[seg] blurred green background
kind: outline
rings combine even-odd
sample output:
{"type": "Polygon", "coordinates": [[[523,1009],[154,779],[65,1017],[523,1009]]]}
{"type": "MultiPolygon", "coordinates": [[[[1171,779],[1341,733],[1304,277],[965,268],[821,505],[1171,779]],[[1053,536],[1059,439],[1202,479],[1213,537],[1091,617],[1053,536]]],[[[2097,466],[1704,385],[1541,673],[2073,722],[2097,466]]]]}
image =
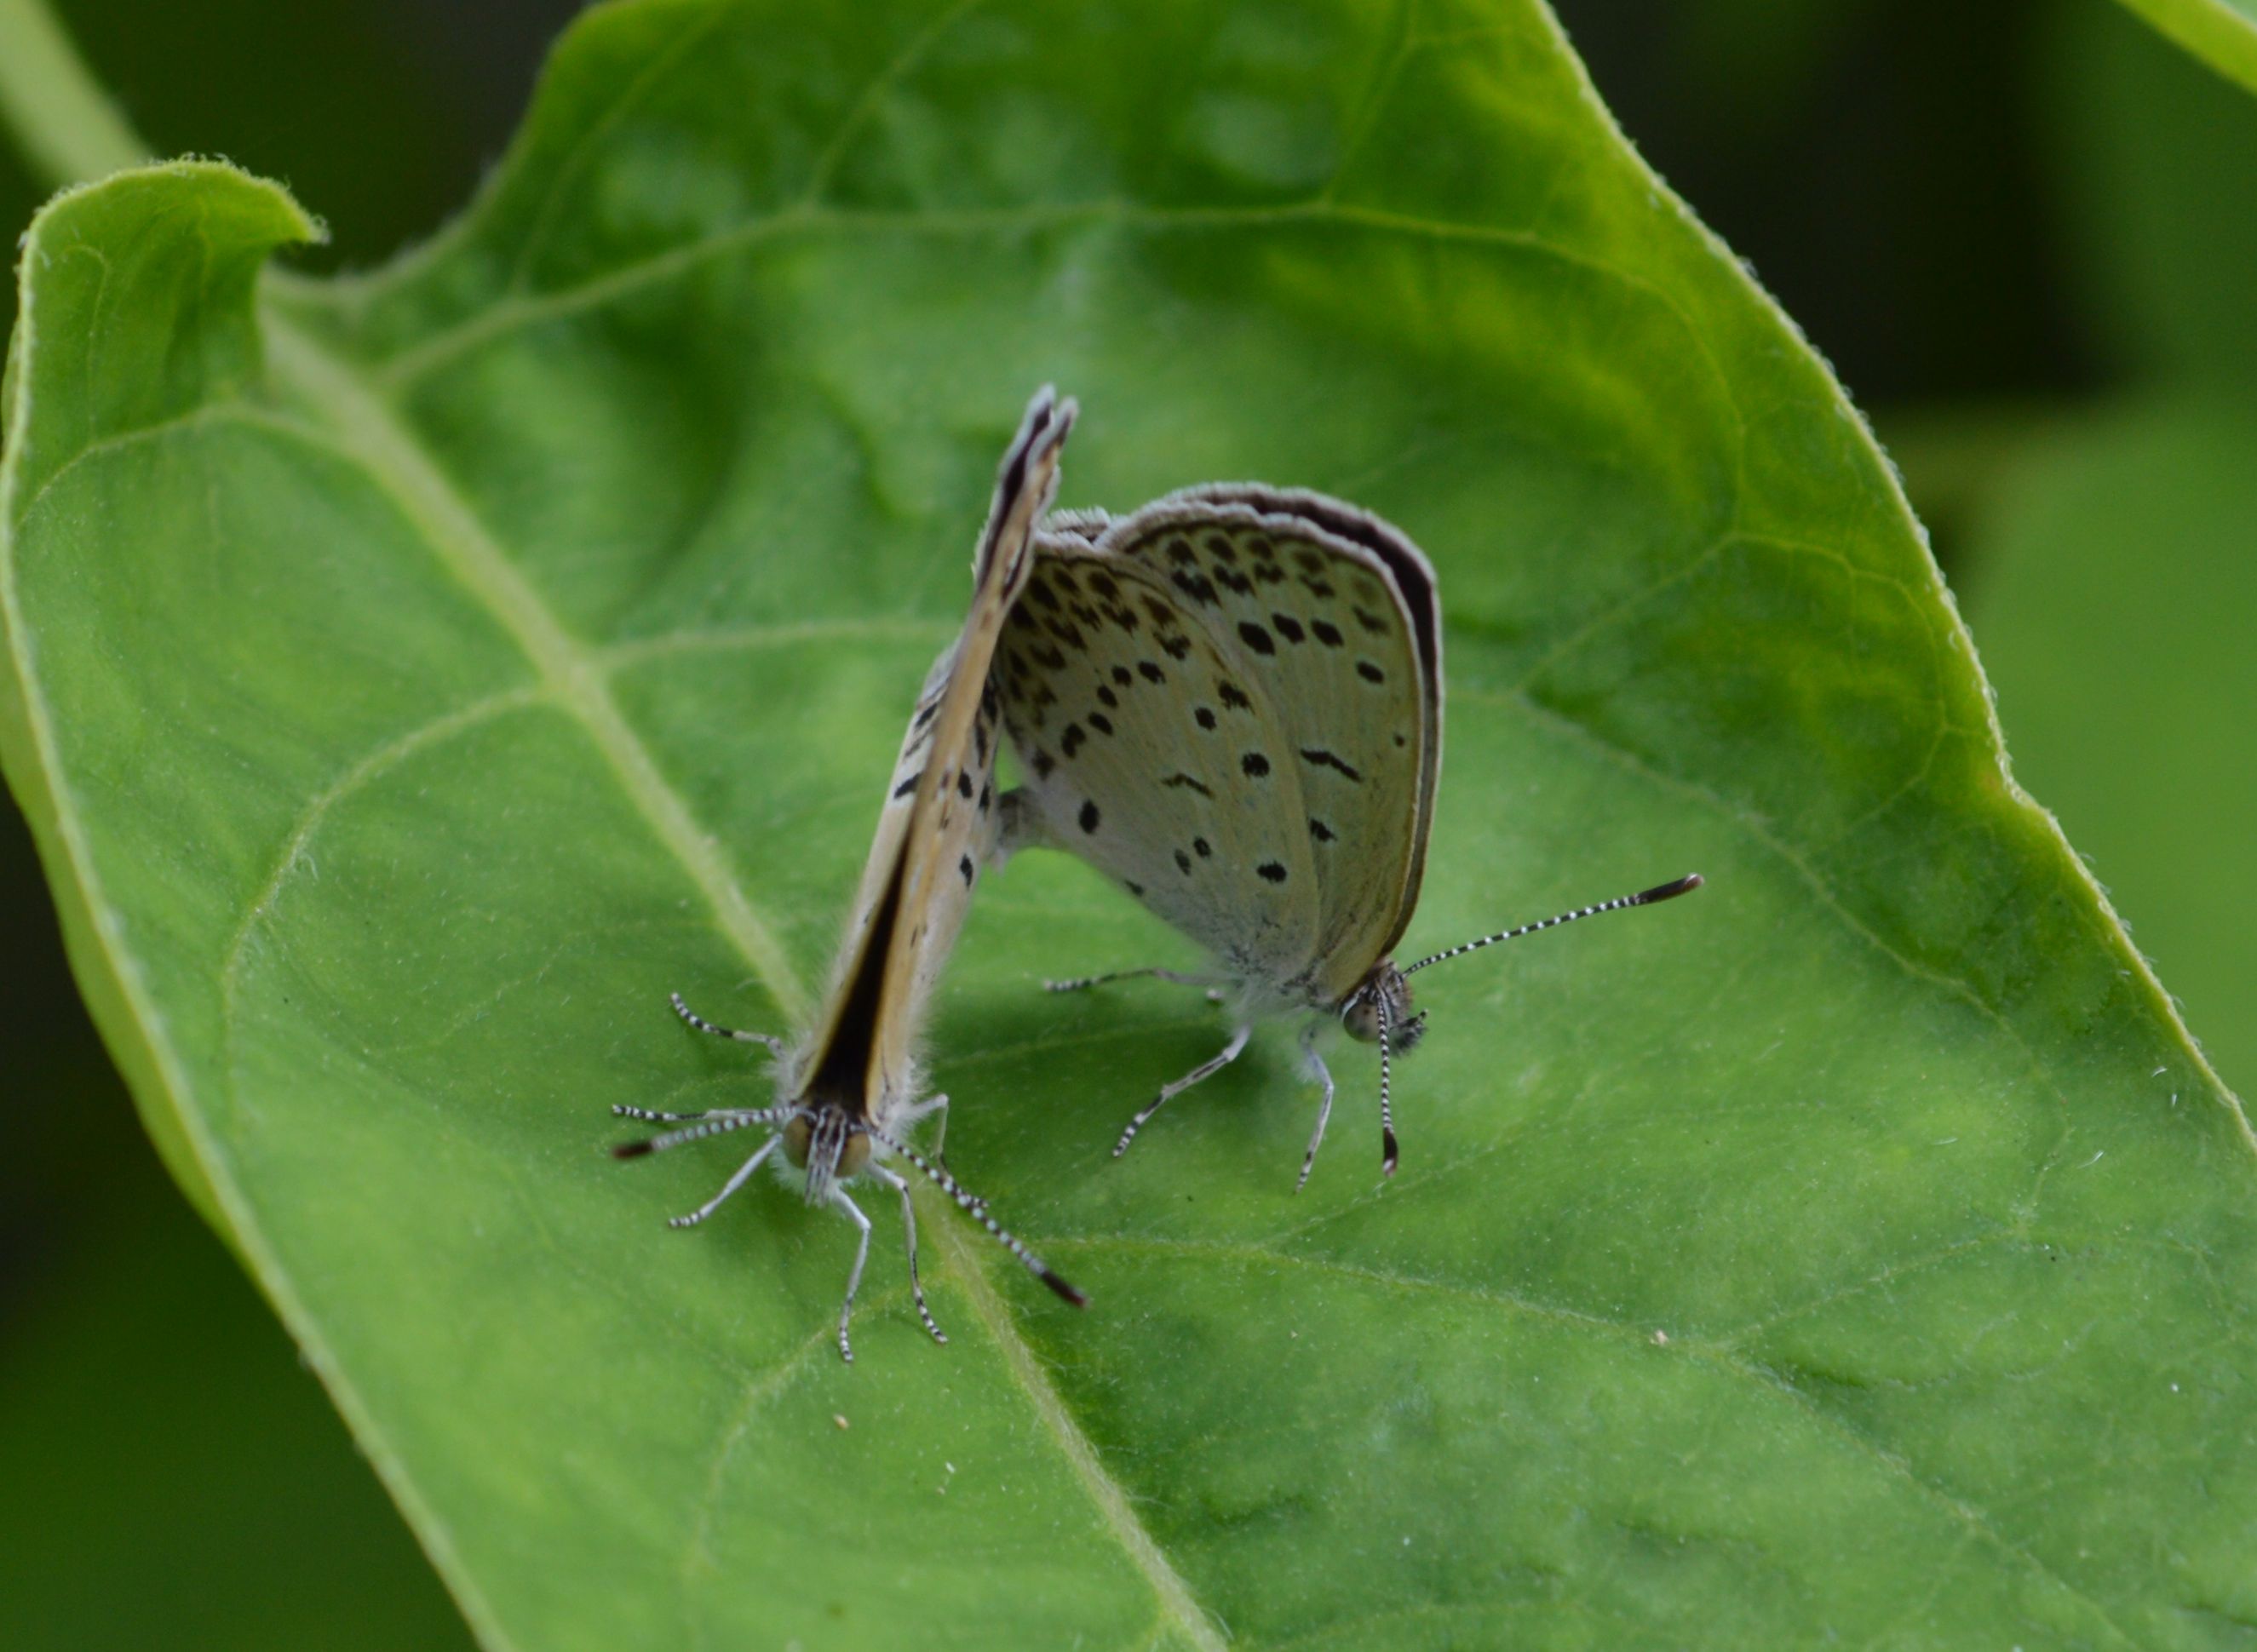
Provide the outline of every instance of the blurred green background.
{"type": "MultiPolygon", "coordinates": [[[[2257,798],[2257,103],[2105,0],[1555,0],[1602,92],[1645,155],[1753,267],[1836,367],[1900,464],[1990,668],[2017,773],[2093,865],[2230,1084],[2257,1076],[2257,1039],[2242,1006],[2257,981],[2256,873],[2244,848],[2257,798]]],[[[11,1647],[446,1646],[468,1637],[324,1399],[231,1259],[165,1179],[77,1002],[27,833],[12,808],[0,811],[0,1030],[11,1102],[0,1113],[0,1620],[11,1647]]],[[[577,8],[565,0],[76,1],[58,9],[130,119],[159,151],[219,153],[288,182],[333,230],[317,267],[369,265],[442,223],[499,154],[526,101],[544,46],[577,8]]],[[[41,193],[14,156],[0,149],[0,220],[20,229],[41,193]]]]}

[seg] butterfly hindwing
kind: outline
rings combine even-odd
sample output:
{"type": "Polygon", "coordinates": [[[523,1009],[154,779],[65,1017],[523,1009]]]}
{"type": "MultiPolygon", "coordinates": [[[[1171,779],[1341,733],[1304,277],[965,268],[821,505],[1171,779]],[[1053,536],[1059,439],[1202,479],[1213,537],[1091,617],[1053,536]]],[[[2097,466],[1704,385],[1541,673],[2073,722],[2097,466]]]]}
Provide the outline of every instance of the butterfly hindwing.
{"type": "Polygon", "coordinates": [[[1252,978],[1296,968],[1315,941],[1311,860],[1305,838],[1279,828],[1298,808],[1299,780],[1286,759],[1286,732],[1231,650],[1199,614],[1186,611],[1156,569],[1074,536],[1046,533],[1037,539],[1037,565],[997,658],[1006,723],[1026,776],[1034,833],[1089,860],[1160,915],[1252,978]]]}
{"type": "Polygon", "coordinates": [[[1173,495],[1121,519],[1077,517],[1055,523],[1037,539],[1037,565],[997,660],[1006,723],[1029,777],[1028,830],[1087,858],[1162,917],[1207,946],[1239,977],[1282,998],[1336,1001],[1395,943],[1415,900],[1440,752],[1439,645],[1430,571],[1409,542],[1361,512],[1313,494],[1218,485],[1173,495]]]}

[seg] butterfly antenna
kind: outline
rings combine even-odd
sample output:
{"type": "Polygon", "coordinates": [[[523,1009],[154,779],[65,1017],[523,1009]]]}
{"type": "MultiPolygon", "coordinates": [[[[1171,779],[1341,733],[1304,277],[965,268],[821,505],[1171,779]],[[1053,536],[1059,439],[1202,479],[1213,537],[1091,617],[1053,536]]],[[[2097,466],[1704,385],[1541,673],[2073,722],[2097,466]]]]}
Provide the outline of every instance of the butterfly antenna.
{"type": "Polygon", "coordinates": [[[610,1149],[615,1159],[632,1159],[730,1133],[755,1125],[779,1125],[789,1121],[793,1110],[786,1109],[682,1114],[662,1112],[621,1105],[612,1107],[613,1115],[647,1122],[683,1123],[690,1127],[665,1133],[651,1138],[619,1143],[610,1149]]]}
{"type": "Polygon", "coordinates": [[[1383,1175],[1390,1177],[1395,1174],[1399,1160],[1398,1144],[1392,1124],[1390,1084],[1390,1048],[1392,1037],[1392,1016],[1384,992],[1376,996],[1373,1001],[1377,1013],[1379,1033],[1378,1043],[1380,1064],[1380,1105],[1383,1130],[1383,1175]]]}
{"type": "Polygon", "coordinates": [[[1049,1267],[1024,1243],[997,1223],[987,1211],[986,1202],[971,1194],[948,1173],[901,1140],[867,1124],[861,1127],[870,1138],[910,1162],[1057,1295],[1077,1307],[1086,1307],[1086,1296],[1049,1267]]]}
{"type": "Polygon", "coordinates": [[[1494,944],[1604,913],[1665,901],[1700,888],[1704,879],[1695,872],[1672,882],[1509,929],[1440,951],[1402,969],[1406,976],[1429,966],[1494,944]]]}

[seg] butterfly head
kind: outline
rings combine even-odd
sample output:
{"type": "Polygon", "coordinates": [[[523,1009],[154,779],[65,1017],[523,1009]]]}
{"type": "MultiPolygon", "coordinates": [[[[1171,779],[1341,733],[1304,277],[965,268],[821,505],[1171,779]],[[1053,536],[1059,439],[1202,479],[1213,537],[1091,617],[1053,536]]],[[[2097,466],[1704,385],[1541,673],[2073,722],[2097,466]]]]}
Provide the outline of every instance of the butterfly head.
{"type": "Polygon", "coordinates": [[[843,1108],[826,1103],[795,1113],[783,1126],[783,1149],[789,1162],[806,1172],[805,1198],[810,1205],[824,1203],[834,1183],[853,1178],[868,1161],[872,1141],[843,1108]]]}
{"type": "Polygon", "coordinates": [[[1377,1042],[1382,1035],[1383,1011],[1389,1045],[1397,1054],[1412,1049],[1425,1033],[1426,1012],[1412,1013],[1412,994],[1403,972],[1389,959],[1376,965],[1343,1004],[1340,1012],[1345,1027],[1351,1036],[1362,1042],[1377,1042]]]}

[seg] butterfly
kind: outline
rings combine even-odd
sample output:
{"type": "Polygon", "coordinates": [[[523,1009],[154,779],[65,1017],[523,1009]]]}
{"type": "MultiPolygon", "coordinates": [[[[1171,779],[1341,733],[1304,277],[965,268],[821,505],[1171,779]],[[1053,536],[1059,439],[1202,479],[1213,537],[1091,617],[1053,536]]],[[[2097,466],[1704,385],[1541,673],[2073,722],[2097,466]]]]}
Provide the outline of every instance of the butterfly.
{"type": "Polygon", "coordinates": [[[1698,875],[1482,938],[1399,968],[1391,958],[1419,900],[1440,768],[1443,705],[1440,615],[1433,567],[1404,533],[1358,507],[1312,492],[1254,484],[1207,484],[1171,494],[1119,519],[1098,512],[1060,513],[1036,535],[1032,568],[992,669],[1025,785],[1003,797],[999,858],[1030,844],[1069,849],[1207,950],[1218,965],[1211,976],[1139,969],[1049,984],[1063,992],[1144,975],[1230,991],[1237,1025],[1220,1053],[1162,1089],[1119,1137],[1117,1157],[1165,1103],[1235,1060],[1262,1018],[1303,1014],[1302,1055],[1323,1097],[1296,1188],[1305,1187],[1330,1118],[1335,1087],[1314,1041],[1331,1017],[1379,1049],[1383,1170],[1391,1175],[1400,1157],[1391,1115],[1390,1058],[1419,1042],[1426,1015],[1412,1013],[1408,976],[1449,957],[1586,916],[1671,899],[1700,886],[1698,875]]]}
{"type": "Polygon", "coordinates": [[[1045,386],[1033,399],[1001,466],[990,513],[974,561],[974,599],[960,635],[931,667],[903,740],[829,990],[813,1025],[797,1041],[711,1025],[674,995],[675,1012],[696,1031],[766,1047],[774,1058],[776,1102],[772,1107],[675,1114],[620,1105],[615,1115],[681,1127],[613,1148],[616,1156],[632,1158],[758,1126],[771,1133],[707,1204],[671,1223],[683,1228],[703,1223],[780,1147],[810,1205],[830,1205],[853,1221],[860,1239],[838,1321],[839,1352],[853,1361],[848,1323],[869,1248],[871,1225],[845,1185],[865,1176],[899,1194],[915,1303],[928,1332],[945,1345],[917,1279],[915,1221],[908,1182],[883,1161],[899,1157],[930,1180],[1058,1295],[1079,1307],[1086,1299],[994,1219],[939,1164],[907,1144],[909,1126],[946,1108],[945,1095],[924,1096],[916,1046],[935,985],[957,937],[1000,815],[993,782],[1000,709],[987,672],[1006,617],[1032,568],[1031,532],[1055,494],[1060,455],[1077,410],[1045,386]]]}

